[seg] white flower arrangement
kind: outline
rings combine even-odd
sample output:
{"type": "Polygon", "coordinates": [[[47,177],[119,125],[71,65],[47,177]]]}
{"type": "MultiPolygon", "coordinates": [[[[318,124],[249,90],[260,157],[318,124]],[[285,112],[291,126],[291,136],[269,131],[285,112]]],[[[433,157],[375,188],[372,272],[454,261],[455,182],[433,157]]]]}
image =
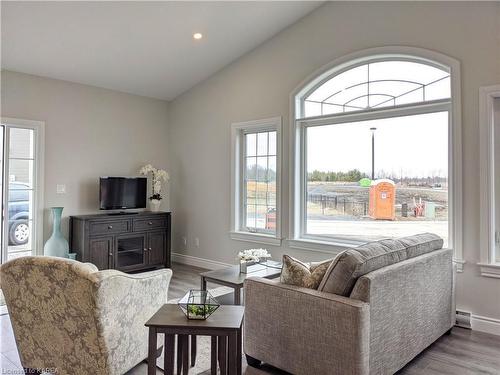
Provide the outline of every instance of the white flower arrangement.
{"type": "Polygon", "coordinates": [[[146,176],[150,173],[152,174],[152,195],[148,198],[151,200],[160,200],[164,197],[161,196],[162,182],[168,182],[170,178],[168,173],[164,170],[155,168],[151,164],[147,164],[140,169],[139,174],[146,176]]]}
{"type": "Polygon", "coordinates": [[[250,249],[238,252],[238,258],[240,261],[240,263],[245,262],[258,262],[263,258],[270,258],[271,254],[265,249],[260,248],[258,249],[250,249]]]}

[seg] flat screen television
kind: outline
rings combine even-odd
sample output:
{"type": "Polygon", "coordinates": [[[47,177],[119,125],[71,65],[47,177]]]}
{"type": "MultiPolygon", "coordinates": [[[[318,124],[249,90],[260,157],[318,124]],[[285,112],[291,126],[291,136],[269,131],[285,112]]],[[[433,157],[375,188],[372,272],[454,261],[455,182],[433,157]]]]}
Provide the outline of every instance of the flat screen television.
{"type": "Polygon", "coordinates": [[[100,191],[99,189],[100,210],[131,209],[146,208],[146,202],[147,178],[143,177],[100,177],[100,191]]]}

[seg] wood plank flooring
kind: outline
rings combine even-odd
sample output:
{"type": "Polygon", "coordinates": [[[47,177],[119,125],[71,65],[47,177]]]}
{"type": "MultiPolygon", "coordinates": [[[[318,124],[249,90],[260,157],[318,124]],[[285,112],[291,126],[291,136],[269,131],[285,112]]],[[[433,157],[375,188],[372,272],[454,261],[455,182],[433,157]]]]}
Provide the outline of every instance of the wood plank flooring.
{"type": "MultiPolygon", "coordinates": [[[[451,335],[442,337],[400,371],[397,375],[435,375],[439,374],[450,375],[500,375],[500,336],[493,335],[459,328],[453,328],[451,335]]],[[[8,315],[2,315],[0,319],[0,373],[20,374],[21,367],[8,315]]],[[[205,271],[204,269],[178,264],[174,264],[172,268],[174,273],[169,290],[169,299],[180,298],[190,289],[198,289],[200,285],[199,273],[205,271]]],[[[247,367],[244,360],[243,366],[244,374],[249,375],[264,375],[268,374],[285,375],[286,373],[268,366],[257,369],[247,367]]],[[[126,375],[147,375],[147,367],[143,362],[126,375]]],[[[218,286],[214,284],[208,287],[212,288],[218,286]]],[[[158,375],[163,373],[159,370],[158,375]]],[[[208,371],[202,375],[210,373],[208,371]]]]}

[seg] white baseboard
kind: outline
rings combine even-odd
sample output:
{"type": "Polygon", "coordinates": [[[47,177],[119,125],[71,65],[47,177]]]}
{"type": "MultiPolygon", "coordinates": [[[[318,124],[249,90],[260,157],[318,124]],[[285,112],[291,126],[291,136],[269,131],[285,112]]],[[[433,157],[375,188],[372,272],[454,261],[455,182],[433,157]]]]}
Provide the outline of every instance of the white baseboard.
{"type": "Polygon", "coordinates": [[[212,270],[228,267],[235,264],[230,264],[198,257],[182,254],[176,253],[172,253],[172,261],[179,263],[207,269],[212,270]]]}
{"type": "Polygon", "coordinates": [[[480,316],[472,314],[471,317],[471,326],[472,330],[475,330],[496,335],[500,335],[500,320],[492,318],[480,316]]]}

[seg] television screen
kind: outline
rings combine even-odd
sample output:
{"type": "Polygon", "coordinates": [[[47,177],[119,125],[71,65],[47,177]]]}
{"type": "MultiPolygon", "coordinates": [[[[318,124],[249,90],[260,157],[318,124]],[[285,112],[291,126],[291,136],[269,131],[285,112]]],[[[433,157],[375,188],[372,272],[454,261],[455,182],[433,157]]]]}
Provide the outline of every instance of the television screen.
{"type": "Polygon", "coordinates": [[[147,178],[139,177],[135,178],[119,177],[100,177],[100,210],[126,209],[146,208],[146,200],[147,178]]]}

